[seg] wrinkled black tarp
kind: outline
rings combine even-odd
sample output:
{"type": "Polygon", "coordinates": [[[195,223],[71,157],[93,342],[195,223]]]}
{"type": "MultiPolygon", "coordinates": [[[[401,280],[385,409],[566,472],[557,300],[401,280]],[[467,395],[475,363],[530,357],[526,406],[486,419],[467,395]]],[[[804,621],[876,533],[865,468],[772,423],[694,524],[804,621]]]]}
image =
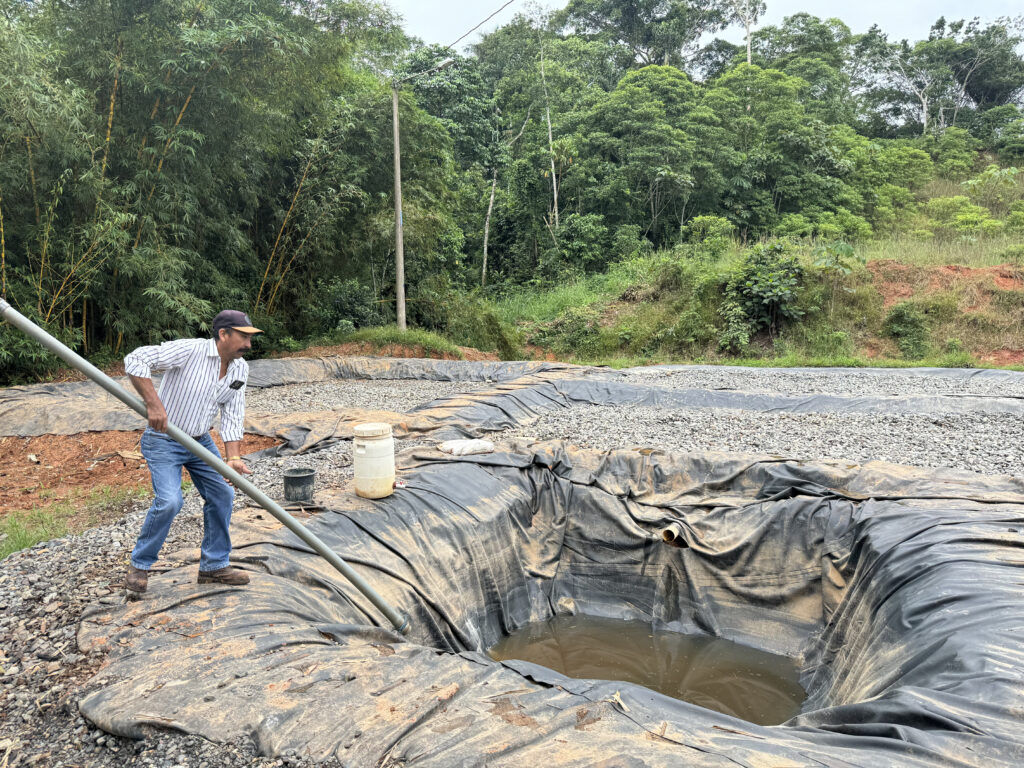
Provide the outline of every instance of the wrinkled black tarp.
{"type": "MultiPolygon", "coordinates": [[[[293,358],[254,361],[249,381],[255,386],[269,386],[334,377],[401,378],[453,381],[494,380],[495,389],[439,399],[409,411],[411,417],[420,417],[412,432],[436,431],[439,439],[457,436],[476,436],[528,423],[544,412],[577,404],[638,405],[671,408],[726,408],[756,411],[873,413],[983,413],[1024,415],[1024,398],[963,395],[854,396],[821,394],[777,395],[770,393],[699,389],[675,390],[625,380],[619,372],[553,363],[501,363],[385,358],[293,358]]],[[[0,389],[0,436],[29,436],[111,430],[142,430],[143,419],[90,381],[0,389]]],[[[280,434],[290,447],[283,451],[303,451],[312,447],[307,433],[332,433],[328,424],[361,419],[349,409],[339,412],[323,412],[290,422],[295,428],[287,431],[278,417],[250,412],[245,430],[260,434],[280,434]]],[[[950,370],[945,373],[953,377],[989,373],[982,371],[950,370]]],[[[345,428],[333,431],[337,440],[351,437],[345,428]]],[[[403,419],[393,415],[379,419],[395,423],[403,419]]],[[[999,374],[1024,376],[1013,371],[995,371],[999,374]]],[[[925,376],[936,369],[919,369],[925,376]]]]}
{"type": "MultiPolygon", "coordinates": [[[[586,375],[596,369],[559,363],[517,362],[479,362],[419,359],[356,357],[264,359],[251,361],[248,386],[259,388],[332,379],[413,379],[443,381],[502,381],[538,373],[586,375]]],[[[92,381],[82,381],[9,387],[0,389],[0,437],[9,436],[27,437],[48,434],[75,434],[87,431],[130,431],[144,429],[145,421],[92,381]]],[[[127,377],[117,377],[116,381],[130,393],[135,394],[127,377]]],[[[622,375],[607,370],[604,375],[622,375]]],[[[157,385],[161,376],[156,375],[153,380],[157,385]]]]}
{"type": "Polygon", "coordinates": [[[376,503],[359,500],[342,488],[317,497],[328,510],[305,521],[395,605],[412,615],[412,632],[404,640],[380,625],[386,621],[342,577],[264,513],[237,520],[233,562],[253,572],[253,583],[243,590],[193,583],[197,552],[182,553],[139,602],[89,609],[78,636],[82,648],[112,649],[81,709],[97,726],[134,737],[147,725],[198,733],[217,741],[252,735],[266,752],[336,757],[349,766],[714,766],[1024,765],[1024,591],[1024,480],[951,471],[933,472],[883,464],[806,463],[737,455],[578,451],[554,442],[458,460],[428,451],[407,459],[406,488],[376,503]],[[780,727],[760,727],[624,683],[568,679],[534,664],[490,661],[482,652],[506,632],[557,613],[580,613],[650,622],[658,628],[716,635],[800,659],[809,697],[800,715],[780,727]],[[680,550],[663,544],[660,530],[676,522],[689,546],[680,550]]]}

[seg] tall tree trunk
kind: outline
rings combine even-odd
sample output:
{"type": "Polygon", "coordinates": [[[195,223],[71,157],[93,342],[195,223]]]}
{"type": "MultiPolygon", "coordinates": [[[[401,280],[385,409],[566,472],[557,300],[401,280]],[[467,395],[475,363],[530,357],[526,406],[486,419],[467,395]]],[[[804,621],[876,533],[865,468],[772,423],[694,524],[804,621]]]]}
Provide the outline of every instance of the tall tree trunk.
{"type": "Polygon", "coordinates": [[[114,79],[110,94],[106,132],[101,167],[101,172],[100,176],[101,180],[105,177],[105,171],[108,163],[110,142],[114,115],[115,110],[116,96],[118,88],[121,65],[121,44],[119,40],[114,79]]]}
{"type": "Polygon", "coordinates": [[[34,169],[31,145],[31,137],[25,135],[25,141],[27,150],[30,181],[34,206],[36,224],[39,224],[41,218],[37,193],[36,179],[34,169]]]}
{"type": "Polygon", "coordinates": [[[559,227],[559,217],[558,188],[553,146],[553,134],[550,113],[548,90],[546,84],[545,67],[542,46],[541,51],[541,70],[542,82],[545,99],[545,110],[547,123],[552,186],[553,194],[553,205],[554,227],[556,231],[559,227]]]}
{"type": "Polygon", "coordinates": [[[3,214],[2,210],[3,202],[2,193],[0,193],[0,298],[6,298],[7,290],[7,283],[6,278],[7,274],[6,263],[6,257],[3,214]]]}
{"type": "Polygon", "coordinates": [[[492,188],[490,194],[489,204],[485,220],[483,244],[483,255],[481,277],[481,288],[486,286],[488,254],[489,230],[495,197],[498,171],[496,166],[494,167],[492,181],[492,188]]]}

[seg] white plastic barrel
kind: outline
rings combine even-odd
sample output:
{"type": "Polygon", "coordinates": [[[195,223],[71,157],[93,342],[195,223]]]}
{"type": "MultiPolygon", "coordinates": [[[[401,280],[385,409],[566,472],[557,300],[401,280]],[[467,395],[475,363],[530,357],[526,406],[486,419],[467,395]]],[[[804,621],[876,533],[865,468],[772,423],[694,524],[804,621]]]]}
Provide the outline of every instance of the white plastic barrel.
{"type": "Polygon", "coordinates": [[[392,494],[395,478],[394,445],[391,425],[384,423],[363,423],[354,426],[353,457],[356,494],[362,497],[372,499],[382,498],[392,494]]]}

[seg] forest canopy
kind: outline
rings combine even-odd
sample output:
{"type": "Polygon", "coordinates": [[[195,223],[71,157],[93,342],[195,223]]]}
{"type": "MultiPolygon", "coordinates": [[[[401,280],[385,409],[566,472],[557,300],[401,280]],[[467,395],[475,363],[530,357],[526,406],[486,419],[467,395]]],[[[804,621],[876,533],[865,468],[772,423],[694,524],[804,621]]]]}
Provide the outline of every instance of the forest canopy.
{"type": "MultiPolygon", "coordinates": [[[[85,353],[122,354],[132,345],[205,332],[213,313],[226,306],[245,309],[273,340],[393,322],[395,307],[392,88],[399,81],[405,259],[411,325],[446,331],[452,303],[572,280],[638,254],[724,237],[752,244],[773,236],[851,244],[899,232],[940,238],[1024,231],[1017,166],[1024,166],[1024,63],[1021,19],[939,19],[916,40],[893,40],[880,25],[855,35],[841,19],[797,14],[776,25],[759,25],[764,3],[716,0],[573,0],[557,14],[520,15],[460,53],[408,37],[388,5],[370,0],[201,0],[0,0],[0,291],[15,307],[85,353]],[[956,193],[925,202],[919,192],[935,180],[947,180],[956,193]],[[745,32],[739,46],[715,36],[732,26],[745,32]]],[[[42,355],[6,327],[0,330],[0,380],[22,376],[42,365],[42,355]]]]}

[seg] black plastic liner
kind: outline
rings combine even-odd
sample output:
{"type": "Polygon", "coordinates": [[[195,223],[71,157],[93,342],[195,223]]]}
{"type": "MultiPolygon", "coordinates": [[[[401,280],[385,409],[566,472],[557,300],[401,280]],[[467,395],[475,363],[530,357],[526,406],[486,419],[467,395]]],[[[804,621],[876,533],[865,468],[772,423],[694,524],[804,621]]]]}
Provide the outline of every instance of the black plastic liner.
{"type": "MultiPolygon", "coordinates": [[[[256,360],[251,363],[248,386],[260,388],[333,379],[403,379],[445,381],[486,381],[501,382],[524,377],[532,382],[534,377],[588,376],[600,369],[557,363],[513,362],[477,362],[421,359],[351,357],[297,358],[256,360]]],[[[89,381],[8,387],[0,390],[0,437],[9,436],[27,437],[49,434],[76,434],[88,431],[135,431],[146,427],[143,419],[97,385],[89,381]]],[[[114,379],[128,391],[135,394],[126,376],[114,379]]],[[[622,374],[605,369],[599,372],[604,377],[616,377],[622,374]]],[[[160,378],[158,374],[153,381],[158,385],[160,378]]]]}
{"type": "MultiPolygon", "coordinates": [[[[630,382],[614,371],[551,363],[501,363],[385,358],[293,358],[253,362],[249,382],[254,386],[271,386],[336,377],[411,379],[455,381],[495,381],[495,389],[442,398],[403,414],[376,412],[370,415],[354,409],[285,416],[252,413],[247,416],[246,432],[279,436],[289,444],[283,452],[307,451],[319,440],[350,439],[352,424],[368,420],[392,422],[398,434],[435,432],[440,440],[455,436],[474,437],[526,424],[547,411],[582,404],[617,406],[639,405],[672,408],[719,408],[800,413],[831,412],[868,413],[980,413],[1024,415],[1024,398],[963,395],[853,396],[820,394],[806,395],[775,395],[771,393],[697,389],[675,390],[630,382]]],[[[14,387],[0,391],[0,436],[30,436],[112,430],[139,430],[146,426],[141,418],[92,382],[14,387]]],[[[945,374],[956,377],[989,373],[1023,375],[1010,371],[950,371],[945,374]]],[[[939,369],[914,369],[926,373],[939,369]]]]}
{"type": "Polygon", "coordinates": [[[739,455],[580,451],[551,442],[456,460],[431,451],[406,454],[402,476],[409,486],[376,503],[360,500],[343,488],[316,497],[327,510],[304,521],[395,605],[412,616],[412,631],[405,640],[380,626],[385,619],[329,566],[260,510],[238,514],[233,562],[253,572],[252,584],[242,589],[194,584],[197,551],[180,552],[140,602],[89,609],[78,636],[82,649],[110,648],[109,662],[80,708],[93,723],[118,735],[139,736],[145,726],[173,728],[221,741],[251,735],[266,753],[337,757],[348,766],[645,766],[720,765],[761,766],[1024,765],[1024,646],[1024,480],[950,471],[932,472],[885,464],[806,463],[739,455]],[[715,635],[800,659],[809,696],[800,715],[781,726],[760,727],[624,683],[570,679],[530,663],[492,661],[480,652],[509,630],[565,612],[651,622],[656,628],[715,635]],[[670,525],[687,547],[670,547],[661,536],[670,525]]]}
{"type": "Polygon", "coordinates": [[[558,370],[582,373],[593,369],[564,363],[519,361],[462,361],[409,358],[344,357],[261,359],[250,363],[249,386],[263,387],[337,379],[421,379],[443,381],[505,381],[532,374],[558,370]]]}

